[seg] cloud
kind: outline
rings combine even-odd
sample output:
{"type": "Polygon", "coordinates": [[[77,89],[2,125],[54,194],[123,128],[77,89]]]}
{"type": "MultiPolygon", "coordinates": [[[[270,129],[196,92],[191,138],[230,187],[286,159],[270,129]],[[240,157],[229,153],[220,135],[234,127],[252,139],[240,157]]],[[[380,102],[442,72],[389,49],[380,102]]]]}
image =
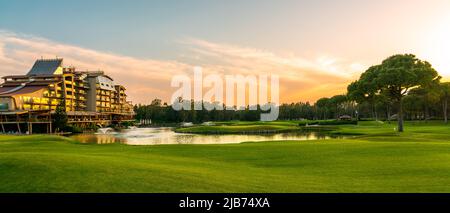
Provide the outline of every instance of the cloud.
{"type": "Polygon", "coordinates": [[[0,75],[23,74],[28,72],[35,60],[42,57],[46,58],[63,57],[65,66],[74,66],[80,70],[103,70],[120,84],[125,86],[130,99],[135,103],[148,103],[154,98],[158,97],[167,102],[176,88],[171,88],[170,83],[172,76],[180,74],[192,74],[193,66],[202,66],[205,73],[232,74],[276,74],[280,76],[280,96],[281,102],[307,101],[314,101],[323,96],[329,96],[345,92],[346,84],[352,80],[359,69],[364,69],[363,65],[356,63],[351,63],[332,57],[319,57],[315,59],[307,59],[291,55],[285,56],[276,54],[270,51],[233,45],[216,43],[198,39],[188,39],[178,42],[190,51],[184,59],[190,62],[183,62],[179,60],[165,60],[141,59],[118,54],[99,51],[67,44],[59,43],[43,38],[27,35],[23,35],[5,31],[0,31],[0,75]]]}
{"type": "Polygon", "coordinates": [[[271,74],[276,74],[280,76],[280,97],[282,102],[308,101],[312,102],[321,97],[345,93],[347,84],[357,77],[366,67],[360,63],[346,61],[342,59],[326,56],[322,56],[311,59],[304,58],[293,55],[279,55],[269,51],[226,44],[213,43],[208,41],[190,38],[179,42],[185,45],[188,45],[195,54],[195,58],[200,64],[204,64],[207,70],[219,73],[258,74],[264,73],[271,74]]]}
{"type": "Polygon", "coordinates": [[[167,61],[147,59],[140,59],[111,53],[107,53],[65,44],[55,42],[42,38],[37,37],[23,36],[8,32],[0,32],[0,75],[20,74],[24,74],[28,72],[35,60],[42,57],[46,58],[63,57],[65,66],[75,65],[78,70],[103,70],[114,79],[118,83],[126,86],[130,99],[137,103],[146,103],[157,97],[168,97],[170,92],[166,89],[170,86],[170,80],[173,75],[180,74],[189,70],[191,66],[174,61],[167,61]]]}

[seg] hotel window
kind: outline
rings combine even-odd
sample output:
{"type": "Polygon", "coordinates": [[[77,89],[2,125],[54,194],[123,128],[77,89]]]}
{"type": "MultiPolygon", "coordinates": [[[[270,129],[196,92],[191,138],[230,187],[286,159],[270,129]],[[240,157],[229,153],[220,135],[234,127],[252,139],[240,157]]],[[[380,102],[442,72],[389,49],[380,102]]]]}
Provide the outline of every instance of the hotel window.
{"type": "Polygon", "coordinates": [[[0,103],[0,110],[8,110],[9,108],[9,107],[8,103],[0,103]]]}

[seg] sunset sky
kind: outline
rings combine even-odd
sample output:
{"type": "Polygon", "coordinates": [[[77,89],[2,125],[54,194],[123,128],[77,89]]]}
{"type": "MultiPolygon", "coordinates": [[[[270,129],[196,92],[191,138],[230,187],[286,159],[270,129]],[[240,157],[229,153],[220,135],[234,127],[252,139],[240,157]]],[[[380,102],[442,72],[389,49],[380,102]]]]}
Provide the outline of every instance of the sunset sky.
{"type": "Polygon", "coordinates": [[[73,65],[82,70],[104,70],[119,83],[127,86],[130,99],[135,103],[148,103],[157,96],[167,102],[175,88],[169,87],[172,75],[185,73],[191,75],[193,66],[202,66],[206,73],[231,74],[254,74],[271,73],[280,75],[280,102],[314,101],[318,98],[344,93],[348,83],[354,80],[369,66],[380,62],[388,56],[399,53],[412,53],[432,64],[445,79],[450,78],[450,1],[446,0],[379,0],[375,1],[347,0],[323,1],[313,0],[227,0],[219,1],[197,0],[126,1],[96,0],[58,1],[0,0],[0,75],[25,74],[31,67],[34,61],[42,56],[48,58],[63,57],[66,65],[73,65]]]}

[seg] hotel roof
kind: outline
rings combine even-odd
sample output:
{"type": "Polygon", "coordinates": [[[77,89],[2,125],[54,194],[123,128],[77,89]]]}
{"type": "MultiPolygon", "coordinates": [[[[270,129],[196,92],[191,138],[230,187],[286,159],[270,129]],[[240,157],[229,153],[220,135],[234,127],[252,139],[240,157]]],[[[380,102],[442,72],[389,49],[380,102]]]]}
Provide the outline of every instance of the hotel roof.
{"type": "Polygon", "coordinates": [[[39,90],[44,89],[47,87],[45,86],[20,86],[18,87],[4,87],[0,88],[0,97],[16,95],[26,94],[35,92],[39,90]]]}
{"type": "Polygon", "coordinates": [[[28,75],[51,75],[56,74],[57,69],[62,66],[63,59],[62,58],[60,59],[43,59],[37,60],[31,69],[27,74],[28,75]]]}

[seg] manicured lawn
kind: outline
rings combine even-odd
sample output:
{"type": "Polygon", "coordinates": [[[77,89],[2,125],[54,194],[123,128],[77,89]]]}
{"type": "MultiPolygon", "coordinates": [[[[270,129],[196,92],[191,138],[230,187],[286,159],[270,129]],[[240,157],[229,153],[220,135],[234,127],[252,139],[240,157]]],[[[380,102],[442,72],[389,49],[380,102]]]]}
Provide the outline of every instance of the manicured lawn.
{"type": "Polygon", "coordinates": [[[190,127],[185,127],[176,129],[177,132],[184,133],[209,134],[240,134],[253,133],[276,132],[282,132],[297,131],[301,129],[298,123],[305,123],[308,121],[275,121],[271,122],[251,121],[227,121],[225,122],[214,122],[214,126],[206,126],[198,125],[190,127]]]}
{"type": "MultiPolygon", "coordinates": [[[[197,125],[189,127],[184,127],[178,128],[174,131],[181,133],[210,134],[247,134],[270,133],[290,132],[297,131],[301,131],[306,124],[329,123],[334,120],[311,121],[305,120],[299,121],[275,121],[271,122],[253,121],[234,121],[218,122],[214,122],[214,125],[210,126],[197,125]],[[302,123],[302,126],[298,125],[302,123]]],[[[324,124],[324,126],[316,127],[310,126],[310,128],[330,129],[330,125],[324,124]]]]}
{"type": "Polygon", "coordinates": [[[251,143],[223,145],[180,145],[130,146],[118,144],[100,145],[78,143],[65,138],[54,136],[0,136],[0,192],[450,192],[450,125],[444,125],[439,122],[419,123],[407,123],[405,133],[398,134],[394,130],[395,124],[387,124],[375,122],[364,122],[356,126],[343,126],[335,133],[346,134],[361,134],[351,139],[335,139],[329,140],[251,143]]]}

